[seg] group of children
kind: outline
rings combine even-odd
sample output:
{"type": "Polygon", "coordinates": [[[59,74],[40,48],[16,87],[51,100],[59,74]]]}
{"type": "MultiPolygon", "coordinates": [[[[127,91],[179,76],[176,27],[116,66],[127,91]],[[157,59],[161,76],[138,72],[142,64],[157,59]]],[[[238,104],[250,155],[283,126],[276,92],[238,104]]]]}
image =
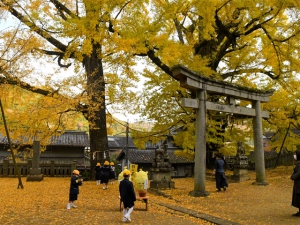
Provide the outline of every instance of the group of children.
{"type": "Polygon", "coordinates": [[[111,162],[105,161],[103,166],[99,163],[96,164],[96,169],[95,167],[96,174],[95,176],[96,184],[97,185],[103,184],[102,185],[103,190],[104,190],[108,188],[108,183],[114,184],[114,181],[116,177],[114,162],[111,162]]]}
{"type": "MultiPolygon", "coordinates": [[[[136,197],[134,189],[133,184],[129,179],[131,173],[128,169],[124,169],[123,174],[124,179],[120,181],[119,190],[120,198],[124,205],[122,222],[132,221],[131,220],[130,216],[133,210],[134,204],[136,197]]],[[[107,161],[105,161],[103,167],[100,166],[100,163],[97,163],[96,168],[96,176],[97,184],[99,186],[99,181],[97,178],[100,178],[100,182],[104,184],[102,189],[107,189],[109,179],[112,179],[116,177],[115,172],[114,164],[107,161]],[[97,176],[97,171],[100,171],[100,176],[97,176]]],[[[74,170],[71,177],[70,189],[69,198],[69,202],[66,209],[76,208],[77,207],[74,203],[77,199],[79,192],[79,186],[81,186],[83,182],[83,178],[80,178],[80,173],[78,170],[74,170]]]]}

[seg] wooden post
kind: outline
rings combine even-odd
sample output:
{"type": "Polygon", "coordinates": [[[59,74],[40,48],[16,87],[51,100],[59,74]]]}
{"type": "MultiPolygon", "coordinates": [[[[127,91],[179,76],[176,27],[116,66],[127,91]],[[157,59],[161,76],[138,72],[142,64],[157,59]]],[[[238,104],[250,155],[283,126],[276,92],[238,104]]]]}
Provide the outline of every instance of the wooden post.
{"type": "Polygon", "coordinates": [[[28,159],[27,162],[27,174],[25,175],[29,175],[30,173],[30,168],[32,168],[32,159],[28,159]]]}
{"type": "Polygon", "coordinates": [[[55,163],[54,159],[53,161],[52,159],[50,166],[50,177],[54,177],[55,163]]]}
{"type": "Polygon", "coordinates": [[[77,162],[75,159],[71,164],[70,170],[71,168],[70,175],[72,175],[73,169],[74,171],[77,167],[77,162]]]}
{"type": "Polygon", "coordinates": [[[33,144],[33,153],[32,166],[28,175],[26,181],[42,181],[44,176],[45,175],[41,173],[40,162],[40,141],[34,141],[33,144]]]}
{"type": "Polygon", "coordinates": [[[9,173],[8,174],[9,167],[8,169],[9,165],[9,160],[4,160],[3,163],[3,176],[6,177],[7,177],[9,173]]]}

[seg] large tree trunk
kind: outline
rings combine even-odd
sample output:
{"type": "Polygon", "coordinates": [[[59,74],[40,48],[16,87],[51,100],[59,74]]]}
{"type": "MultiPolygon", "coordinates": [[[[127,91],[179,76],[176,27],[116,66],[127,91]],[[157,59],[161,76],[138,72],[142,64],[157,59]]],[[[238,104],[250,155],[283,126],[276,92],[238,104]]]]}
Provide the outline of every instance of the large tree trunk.
{"type": "Polygon", "coordinates": [[[98,57],[97,52],[101,49],[101,45],[94,45],[92,54],[85,57],[83,62],[87,75],[87,88],[86,88],[89,100],[87,120],[89,121],[90,141],[90,160],[91,168],[90,172],[91,179],[95,179],[95,167],[97,162],[103,163],[105,160],[109,160],[109,152],[107,135],[106,122],[105,92],[105,86],[103,68],[102,64],[102,60],[98,57]]]}

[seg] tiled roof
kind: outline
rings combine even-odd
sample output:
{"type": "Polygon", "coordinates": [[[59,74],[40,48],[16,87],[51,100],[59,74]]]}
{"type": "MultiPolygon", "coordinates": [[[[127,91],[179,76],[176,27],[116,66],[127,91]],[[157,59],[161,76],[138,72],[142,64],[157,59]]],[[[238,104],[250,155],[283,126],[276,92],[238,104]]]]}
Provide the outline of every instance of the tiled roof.
{"type": "MultiPolygon", "coordinates": [[[[7,136],[3,136],[0,132],[0,144],[8,144],[8,140],[7,136]]],[[[21,142],[19,140],[15,140],[11,138],[10,137],[12,144],[17,144],[21,142]]],[[[23,136],[21,137],[22,139],[22,141],[27,142],[28,140],[28,138],[23,136]]]]}
{"type": "MultiPolygon", "coordinates": [[[[49,146],[89,146],[89,138],[87,133],[86,132],[78,131],[66,131],[61,135],[53,136],[51,137],[49,146]]],[[[8,144],[8,141],[6,136],[2,136],[0,133],[0,143],[3,144],[8,144]]],[[[12,140],[13,143],[17,143],[17,141],[12,140]]],[[[25,139],[25,137],[22,138],[25,139]]]]}
{"type": "Polygon", "coordinates": [[[56,136],[52,136],[51,139],[51,143],[48,145],[55,146],[89,146],[89,138],[87,133],[86,132],[74,131],[67,131],[62,134],[63,135],[56,136]]]}
{"type": "MultiPolygon", "coordinates": [[[[151,163],[155,156],[155,150],[142,150],[132,149],[128,149],[128,159],[133,163],[151,163]]],[[[183,156],[176,156],[173,150],[168,150],[169,160],[169,162],[173,164],[176,163],[194,163],[194,162],[183,156]]],[[[118,159],[122,158],[121,154],[122,156],[122,153],[124,158],[125,156],[125,151],[123,150],[118,157],[118,159]]]]}
{"type": "Polygon", "coordinates": [[[8,144],[8,140],[6,136],[2,136],[0,133],[0,143],[3,144],[8,144]]]}
{"type": "MultiPolygon", "coordinates": [[[[122,147],[126,146],[127,140],[125,136],[108,136],[108,144],[110,148],[118,147],[119,148],[124,148],[122,147]]],[[[128,147],[134,147],[134,146],[133,142],[132,137],[128,137],[128,147]]]]}

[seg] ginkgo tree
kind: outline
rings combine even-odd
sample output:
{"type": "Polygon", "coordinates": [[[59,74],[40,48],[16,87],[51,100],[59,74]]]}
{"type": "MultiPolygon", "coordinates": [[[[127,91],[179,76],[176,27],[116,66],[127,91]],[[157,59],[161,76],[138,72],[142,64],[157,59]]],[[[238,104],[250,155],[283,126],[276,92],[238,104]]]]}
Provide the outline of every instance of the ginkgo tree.
{"type": "MultiPolygon", "coordinates": [[[[130,89],[138,79],[134,69],[133,53],[127,48],[137,41],[128,37],[122,39],[122,32],[128,29],[127,21],[133,17],[143,17],[143,1],[138,0],[130,1],[117,1],[83,0],[72,1],[66,0],[52,0],[48,1],[40,0],[17,1],[3,0],[0,4],[0,10],[18,20],[22,25],[23,32],[19,35],[18,40],[32,40],[28,56],[40,65],[35,65],[39,70],[32,71],[29,78],[25,77],[20,73],[15,72],[3,74],[3,81],[8,83],[15,81],[17,85],[45,96],[58,98],[65,106],[64,111],[72,111],[81,112],[89,122],[90,147],[91,151],[91,164],[92,178],[96,162],[104,160],[104,152],[108,150],[106,119],[106,104],[121,103],[130,111],[130,102],[136,99],[134,91],[130,89]],[[71,73],[70,77],[64,75],[55,81],[55,73],[59,71],[53,66],[52,59],[57,59],[57,64],[64,73],[71,73]],[[40,83],[35,83],[35,79],[40,83]]],[[[9,48],[13,52],[15,48],[9,48]]],[[[34,66],[32,61],[30,66],[34,66]]]]}
{"type": "Polygon", "coordinates": [[[290,152],[293,152],[299,148],[300,144],[299,136],[297,131],[300,130],[300,126],[299,119],[300,114],[299,99],[300,95],[298,85],[299,87],[299,80],[297,79],[295,80],[289,80],[288,86],[279,87],[272,97],[269,103],[265,105],[265,109],[270,111],[270,118],[265,122],[265,126],[269,131],[273,131],[272,140],[270,147],[272,149],[276,149],[277,153],[283,150],[290,152]]]}
{"type": "MultiPolygon", "coordinates": [[[[299,7],[297,1],[289,0],[284,1],[278,0],[214,0],[210,1],[182,0],[174,1],[154,0],[150,1],[136,0],[131,1],[83,0],[72,1],[66,0],[49,0],[17,1],[1,0],[1,9],[13,16],[24,25],[23,39],[29,40],[29,33],[34,40],[30,57],[41,58],[48,64],[55,57],[60,67],[67,70],[74,68],[73,76],[68,77],[56,83],[48,77],[39,92],[49,96],[64,96],[63,101],[72,97],[69,110],[79,111],[88,119],[90,128],[91,152],[99,152],[96,159],[103,159],[104,151],[108,150],[105,112],[107,103],[124,103],[127,107],[134,106],[136,96],[129,87],[138,79],[135,72],[132,68],[135,64],[136,56],[143,57],[155,66],[153,69],[145,69],[143,75],[147,78],[144,99],[145,107],[140,107],[141,113],[158,122],[154,130],[167,132],[166,128],[182,123],[190,133],[177,139],[186,149],[193,149],[194,135],[193,125],[195,116],[193,110],[181,107],[180,98],[188,96],[192,96],[196,94],[179,87],[179,83],[172,78],[171,67],[177,64],[181,64],[202,75],[254,88],[263,89],[277,88],[281,86],[288,90],[289,80],[294,78],[299,72],[298,59],[299,35],[299,7]],[[71,92],[70,87],[78,87],[79,91],[71,92]]],[[[218,129],[224,131],[224,120],[216,121],[218,113],[212,113],[210,126],[212,137],[207,140],[220,140],[218,129]]],[[[21,76],[6,74],[5,81],[17,79],[21,85],[24,80],[21,76]]],[[[212,101],[225,101],[217,96],[207,96],[212,101]]],[[[36,85],[27,86],[27,89],[36,90],[36,85]]],[[[43,78],[45,71],[35,76],[43,78]]],[[[92,171],[96,162],[92,161],[92,171]]],[[[239,102],[243,105],[250,104],[246,102],[239,102]]]]}
{"type": "MultiPolygon", "coordinates": [[[[30,95],[24,90],[29,86],[24,82],[20,82],[11,76],[12,73],[17,74],[26,79],[33,71],[30,65],[31,58],[27,54],[32,50],[32,46],[36,41],[34,37],[19,39],[18,35],[23,32],[22,28],[19,23],[13,31],[6,28],[3,28],[0,33],[1,44],[0,45],[0,74],[2,75],[0,79],[1,85],[0,93],[6,114],[6,118],[8,122],[8,127],[11,133],[10,135],[13,140],[17,140],[19,136],[18,142],[23,144],[14,147],[24,148],[28,141],[32,141],[31,137],[41,133],[41,130],[44,130],[43,134],[39,138],[42,142],[46,143],[46,136],[53,134],[53,131],[57,130],[57,127],[51,131],[41,127],[42,123],[45,128],[51,124],[51,118],[58,116],[55,120],[56,124],[60,124],[59,116],[55,112],[41,111],[38,113],[40,106],[46,109],[52,104],[42,104],[37,96],[30,95]],[[24,89],[19,88],[15,85],[17,84],[24,89]],[[13,79],[6,79],[7,76],[13,79]],[[24,137],[21,141],[20,137],[22,136],[24,137]],[[27,133],[26,139],[24,133],[27,133]]],[[[3,135],[4,133],[4,125],[2,119],[0,129],[3,135]]],[[[1,21],[5,20],[5,16],[2,11],[0,15],[1,21]]],[[[38,87],[33,91],[42,91],[38,87]]],[[[53,109],[57,108],[57,104],[54,108],[53,109]]]]}
{"type": "MultiPolygon", "coordinates": [[[[146,58],[155,67],[144,71],[144,75],[146,79],[144,91],[144,101],[145,107],[141,108],[142,115],[157,121],[154,132],[165,131],[167,127],[181,126],[190,133],[178,135],[175,140],[186,149],[193,151],[194,147],[194,129],[195,115],[192,109],[182,108],[180,98],[190,96],[195,98],[195,93],[182,89],[172,76],[171,68],[175,65],[181,64],[204,76],[237,84],[249,88],[255,88],[261,90],[278,90],[282,88],[289,93],[294,92],[299,83],[297,76],[299,72],[299,33],[300,29],[299,10],[298,1],[232,0],[192,1],[158,1],[152,0],[151,17],[142,19],[136,26],[132,33],[141,38],[140,42],[145,44],[139,55],[146,58]],[[145,30],[145,26],[151,29],[145,30]]],[[[224,130],[228,123],[234,119],[216,112],[208,112],[208,140],[213,148],[227,139],[234,136],[242,136],[234,134],[239,130],[227,129],[231,134],[226,136],[224,130]]],[[[265,129],[287,129],[288,123],[276,123],[278,117],[273,112],[280,107],[271,103],[267,106],[262,105],[271,112],[270,119],[266,120],[265,129]],[[271,105],[277,107],[272,109],[271,105]]],[[[225,103],[225,99],[219,96],[207,96],[210,101],[225,103]]],[[[251,132],[242,131],[244,141],[251,138],[251,132]]],[[[235,121],[246,122],[251,126],[251,120],[235,117],[235,121]]],[[[292,93],[288,99],[280,103],[284,104],[296,96],[292,93]]],[[[240,101],[239,105],[246,106],[251,105],[251,103],[240,101]]],[[[299,122],[299,117],[294,122],[296,126],[299,122]]],[[[162,136],[166,134],[162,132],[162,136]]]]}

